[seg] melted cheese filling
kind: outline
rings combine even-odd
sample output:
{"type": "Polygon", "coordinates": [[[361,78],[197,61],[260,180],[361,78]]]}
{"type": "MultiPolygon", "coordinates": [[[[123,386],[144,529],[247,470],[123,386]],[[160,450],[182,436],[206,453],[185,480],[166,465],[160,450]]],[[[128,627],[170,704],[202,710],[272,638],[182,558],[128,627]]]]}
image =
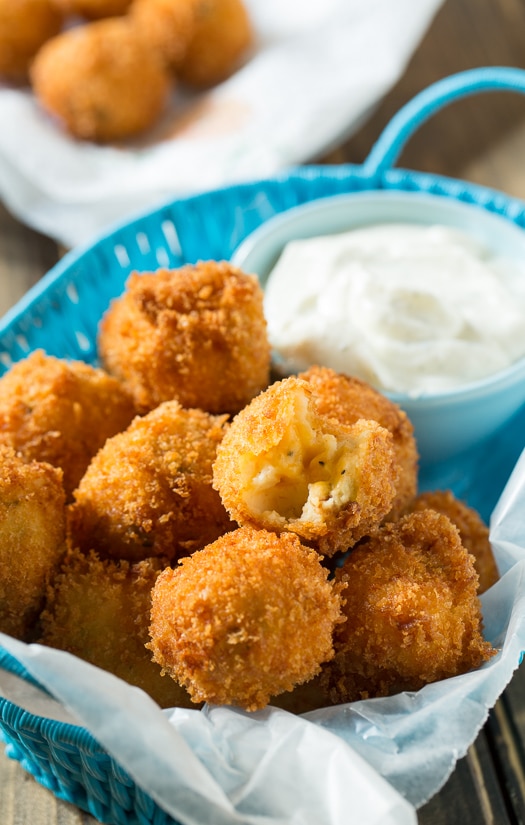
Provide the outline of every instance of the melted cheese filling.
{"type": "Polygon", "coordinates": [[[314,425],[306,397],[298,399],[296,414],[278,445],[260,455],[247,458],[245,468],[244,501],[254,515],[272,514],[284,522],[296,520],[320,522],[325,519],[327,511],[338,510],[351,500],[355,500],[357,492],[355,442],[349,438],[341,442],[331,433],[322,432],[314,425]]]}

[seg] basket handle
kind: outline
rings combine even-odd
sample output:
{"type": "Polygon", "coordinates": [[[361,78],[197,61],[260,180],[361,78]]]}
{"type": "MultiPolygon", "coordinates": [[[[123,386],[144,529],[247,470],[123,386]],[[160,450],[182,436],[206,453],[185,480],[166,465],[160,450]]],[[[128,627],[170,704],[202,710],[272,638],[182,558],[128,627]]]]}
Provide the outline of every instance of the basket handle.
{"type": "Polygon", "coordinates": [[[479,92],[504,90],[525,93],[525,70],[509,67],[482,67],[461,72],[444,78],[429,86],[413,98],[396,113],[384,129],[364,162],[363,167],[367,174],[372,175],[385,172],[394,165],[407,141],[419,127],[423,123],[442,108],[452,102],[479,92]]]}

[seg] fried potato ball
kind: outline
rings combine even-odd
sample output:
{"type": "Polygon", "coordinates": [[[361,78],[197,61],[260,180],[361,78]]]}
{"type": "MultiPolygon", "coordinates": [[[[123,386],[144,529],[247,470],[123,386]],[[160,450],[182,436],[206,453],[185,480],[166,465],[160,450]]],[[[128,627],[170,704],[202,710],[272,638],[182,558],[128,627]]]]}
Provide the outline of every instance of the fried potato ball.
{"type": "Polygon", "coordinates": [[[77,15],[89,19],[96,19],[116,16],[125,14],[129,8],[132,0],[54,0],[55,5],[68,15],[77,15]]]}
{"type": "Polygon", "coordinates": [[[0,0],[0,77],[19,83],[27,81],[29,68],[34,57],[43,44],[48,40],[58,34],[61,29],[63,20],[62,15],[51,0],[0,0]]]}
{"type": "Polygon", "coordinates": [[[233,527],[219,496],[212,486],[212,466],[218,445],[224,436],[226,416],[212,416],[200,410],[186,410],[173,401],[166,402],[142,418],[138,416],[125,431],[110,438],[92,460],[74,495],[74,502],[68,510],[68,531],[73,545],[85,551],[93,549],[106,556],[137,561],[146,557],[165,556],[171,560],[201,548],[233,527]]]}
{"type": "Polygon", "coordinates": [[[271,696],[287,691],[316,675],[321,663],[333,656],[332,637],[334,628],[341,619],[341,585],[327,580],[328,572],[321,564],[317,553],[303,546],[296,536],[239,528],[181,562],[176,569],[166,569],[158,578],[153,589],[150,634],[154,661],[187,689],[194,701],[237,705],[251,711],[265,706],[271,696]]]}
{"type": "Polygon", "coordinates": [[[179,65],[187,49],[196,27],[197,13],[203,0],[133,0],[130,11],[130,15],[133,23],[138,26],[152,49],[163,58],[164,62],[172,69],[179,65]]]}
{"type": "Polygon", "coordinates": [[[65,551],[65,500],[61,471],[46,463],[33,461],[27,463],[18,457],[11,448],[1,445],[0,453],[0,631],[26,641],[31,641],[38,616],[43,606],[47,587],[57,570],[65,551]]]}
{"type": "Polygon", "coordinates": [[[493,655],[494,650],[482,637],[482,618],[477,591],[478,581],[473,558],[462,545],[458,530],[446,516],[428,509],[404,517],[383,527],[373,536],[366,539],[349,554],[343,566],[337,571],[336,579],[348,582],[343,610],[347,622],[337,627],[334,642],[336,655],[325,671],[332,702],[344,702],[392,694],[405,690],[417,690],[426,684],[466,672],[479,666],[493,655]]]}
{"type": "Polygon", "coordinates": [[[178,75],[182,81],[196,88],[204,88],[218,83],[226,79],[237,69],[254,40],[254,36],[249,16],[243,0],[201,0],[197,8],[197,16],[194,34],[178,68],[178,75]]]}
{"type": "Polygon", "coordinates": [[[137,28],[132,26],[126,17],[114,17],[66,30],[43,46],[32,65],[31,78],[34,92],[43,109],[55,116],[65,129],[77,138],[101,142],[116,141],[133,136],[147,129],[156,121],[166,106],[172,83],[159,57],[148,47],[137,28]]]}
{"type": "Polygon", "coordinates": [[[447,516],[458,529],[463,545],[474,558],[474,564],[479,577],[479,583],[478,594],[483,593],[498,580],[499,574],[496,562],[489,539],[489,530],[475,510],[456,498],[450,490],[425,492],[416,497],[406,509],[407,513],[419,511],[430,508],[447,516]]]}
{"type": "Polygon", "coordinates": [[[418,455],[413,426],[405,412],[396,404],[365,382],[357,378],[338,373],[327,367],[313,366],[298,376],[309,382],[314,392],[317,407],[322,415],[333,417],[345,424],[353,424],[361,418],[374,420],[392,433],[395,458],[400,470],[396,494],[392,508],[392,515],[397,514],[417,495],[418,455]]]}
{"type": "Polygon", "coordinates": [[[0,379],[0,443],[13,447],[24,459],[44,461],[63,470],[63,482],[68,497],[74,490],[93,456],[108,437],[125,428],[136,413],[131,397],[118,381],[101,370],[79,361],[67,361],[47,355],[40,349],[15,364],[0,379]]]}
{"type": "Polygon", "coordinates": [[[167,400],[176,399],[186,408],[200,408],[212,413],[235,413],[247,404],[251,398],[267,386],[269,381],[270,350],[263,310],[263,293],[255,276],[247,275],[225,262],[207,261],[173,270],[161,269],[153,273],[131,274],[124,294],[113,302],[101,321],[98,342],[101,360],[109,372],[122,380],[134,396],[137,406],[144,412],[167,400]]]}
{"type": "Polygon", "coordinates": [[[308,382],[296,377],[290,377],[274,384],[258,396],[234,418],[217,452],[213,482],[230,514],[237,522],[280,532],[293,532],[327,556],[346,549],[379,525],[391,508],[396,491],[397,475],[391,433],[375,421],[362,419],[351,425],[345,425],[320,413],[317,409],[313,391],[308,382]]]}
{"type": "Polygon", "coordinates": [[[171,679],[162,677],[160,667],[152,661],[151,655],[145,646],[149,639],[149,627],[151,604],[151,592],[157,577],[163,568],[159,560],[148,559],[135,564],[122,561],[100,560],[96,553],[84,554],[74,550],[69,552],[48,596],[47,604],[41,618],[42,629],[40,643],[66,651],[99,667],[144,690],[162,707],[195,707],[184,688],[171,679]]]}

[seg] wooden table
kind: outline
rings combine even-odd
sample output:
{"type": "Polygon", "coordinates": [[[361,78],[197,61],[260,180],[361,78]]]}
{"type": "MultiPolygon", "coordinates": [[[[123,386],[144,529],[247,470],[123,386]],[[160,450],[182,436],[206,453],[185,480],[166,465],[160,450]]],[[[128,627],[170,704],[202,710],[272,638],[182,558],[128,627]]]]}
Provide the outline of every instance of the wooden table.
{"type": "MultiPolygon", "coordinates": [[[[331,162],[362,162],[385,124],[400,106],[429,83],[454,72],[482,65],[509,65],[525,67],[525,4],[520,0],[446,0],[402,78],[361,130],[325,159],[331,162]]],[[[398,165],[467,179],[485,184],[525,199],[525,99],[506,93],[492,93],[455,103],[423,126],[406,147],[398,165]]],[[[512,825],[525,822],[525,666],[518,670],[476,741],[440,793],[418,812],[420,825],[512,825]]],[[[0,205],[0,315],[54,264],[60,252],[54,243],[14,220],[0,205]]],[[[20,766],[0,753],[0,825],[90,825],[95,819],[60,801],[36,783],[20,766]]]]}

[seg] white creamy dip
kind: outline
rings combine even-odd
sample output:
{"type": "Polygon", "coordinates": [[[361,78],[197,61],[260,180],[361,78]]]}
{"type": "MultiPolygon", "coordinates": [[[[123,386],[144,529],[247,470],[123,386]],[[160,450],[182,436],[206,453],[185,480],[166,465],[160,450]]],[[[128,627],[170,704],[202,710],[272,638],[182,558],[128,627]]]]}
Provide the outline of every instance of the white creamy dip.
{"type": "Polygon", "coordinates": [[[313,364],[327,365],[338,371],[356,375],[382,390],[417,394],[437,392],[469,383],[501,370],[525,354],[525,264],[495,256],[468,234],[440,225],[384,224],[333,235],[290,242],[284,249],[266,284],[265,307],[271,344],[289,371],[302,370],[313,364]]]}

